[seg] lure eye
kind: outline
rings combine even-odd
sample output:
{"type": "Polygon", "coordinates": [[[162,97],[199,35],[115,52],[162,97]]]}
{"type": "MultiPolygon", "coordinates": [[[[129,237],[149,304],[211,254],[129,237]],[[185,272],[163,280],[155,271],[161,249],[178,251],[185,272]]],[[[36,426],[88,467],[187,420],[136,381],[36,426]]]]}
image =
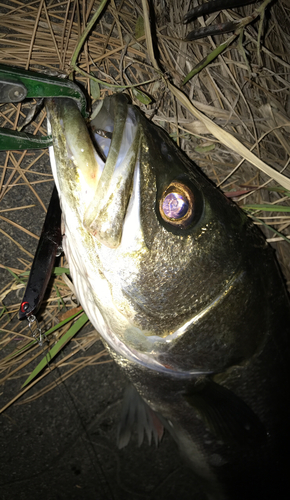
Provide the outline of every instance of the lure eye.
{"type": "Polygon", "coordinates": [[[184,228],[190,224],[194,215],[194,196],[190,188],[180,182],[172,182],[164,192],[160,200],[159,205],[160,214],[164,221],[169,222],[170,224],[184,228]]]}
{"type": "Polygon", "coordinates": [[[22,303],[20,308],[22,313],[26,313],[28,311],[29,307],[29,302],[24,302],[22,303]]]}

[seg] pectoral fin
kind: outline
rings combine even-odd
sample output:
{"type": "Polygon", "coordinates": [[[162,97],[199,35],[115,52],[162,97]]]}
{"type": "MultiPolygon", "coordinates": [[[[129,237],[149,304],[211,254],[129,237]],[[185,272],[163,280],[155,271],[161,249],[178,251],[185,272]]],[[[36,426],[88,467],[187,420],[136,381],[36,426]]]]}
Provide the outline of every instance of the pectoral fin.
{"type": "Polygon", "coordinates": [[[163,435],[163,426],[157,415],[148,405],[139,394],[133,385],[128,385],[125,391],[123,401],[120,422],[118,428],[118,435],[117,440],[118,448],[120,449],[126,446],[130,440],[135,425],[138,437],[138,447],[142,444],[145,432],[150,446],[152,438],[153,438],[157,446],[163,435]]]}
{"type": "Polygon", "coordinates": [[[267,434],[263,424],[257,416],[247,404],[230,390],[216,383],[210,379],[204,379],[203,381],[193,386],[185,393],[184,397],[189,404],[194,407],[200,416],[205,422],[210,431],[225,442],[252,443],[260,443],[266,439],[267,434]]]}

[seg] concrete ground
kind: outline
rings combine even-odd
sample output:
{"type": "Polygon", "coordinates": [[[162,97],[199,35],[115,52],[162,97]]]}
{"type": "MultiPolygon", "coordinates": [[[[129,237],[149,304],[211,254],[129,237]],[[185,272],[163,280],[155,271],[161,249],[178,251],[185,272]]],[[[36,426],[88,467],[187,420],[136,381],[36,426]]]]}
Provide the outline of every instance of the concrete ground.
{"type": "MultiPolygon", "coordinates": [[[[193,493],[196,488],[191,472],[182,462],[175,444],[167,433],[158,448],[146,442],[138,449],[135,438],[124,450],[118,450],[116,443],[116,432],[120,411],[123,388],[126,383],[125,378],[114,362],[83,369],[56,388],[33,402],[10,407],[0,418],[0,500],[57,500],[87,500],[150,499],[154,500],[199,499],[203,497],[193,493]]],[[[14,395],[19,387],[19,379],[4,385],[1,401],[3,403],[14,395]]],[[[91,349],[95,351],[101,348],[99,341],[91,349]]],[[[52,372],[49,376],[50,381],[59,374],[52,372]]],[[[38,389],[48,383],[48,380],[37,385],[38,389]]]]}

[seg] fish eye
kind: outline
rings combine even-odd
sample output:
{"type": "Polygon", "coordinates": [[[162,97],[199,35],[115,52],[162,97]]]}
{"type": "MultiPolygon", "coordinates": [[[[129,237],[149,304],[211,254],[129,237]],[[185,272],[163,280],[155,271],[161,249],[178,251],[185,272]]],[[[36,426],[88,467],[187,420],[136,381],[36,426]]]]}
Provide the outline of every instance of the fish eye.
{"type": "Polygon", "coordinates": [[[194,214],[194,196],[192,190],[186,185],[180,182],[173,181],[162,194],[159,204],[159,209],[162,219],[174,226],[178,226],[185,229],[192,221],[194,214]]]}

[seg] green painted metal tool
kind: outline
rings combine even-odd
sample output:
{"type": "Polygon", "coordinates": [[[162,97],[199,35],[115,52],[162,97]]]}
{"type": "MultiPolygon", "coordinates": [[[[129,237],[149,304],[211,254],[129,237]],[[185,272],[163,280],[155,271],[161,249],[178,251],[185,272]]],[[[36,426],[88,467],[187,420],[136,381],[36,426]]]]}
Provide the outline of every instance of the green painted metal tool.
{"type": "MultiPolygon", "coordinates": [[[[21,102],[25,99],[34,98],[39,99],[53,97],[64,97],[73,99],[77,104],[83,116],[87,117],[86,106],[86,98],[84,94],[76,84],[69,80],[35,72],[21,69],[0,64],[0,103],[7,103],[11,102],[16,103],[21,102]]],[[[52,144],[52,140],[51,136],[37,136],[23,132],[15,131],[4,128],[0,128],[0,150],[21,150],[45,148],[52,144]]]]}

